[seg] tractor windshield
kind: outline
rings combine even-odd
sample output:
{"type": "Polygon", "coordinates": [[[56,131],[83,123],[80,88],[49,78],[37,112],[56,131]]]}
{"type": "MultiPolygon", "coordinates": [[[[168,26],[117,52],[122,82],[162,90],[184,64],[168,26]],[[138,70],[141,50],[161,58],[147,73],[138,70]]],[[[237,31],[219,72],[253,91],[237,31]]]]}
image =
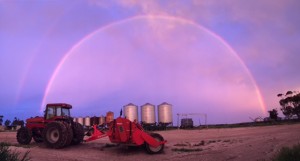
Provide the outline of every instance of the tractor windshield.
{"type": "Polygon", "coordinates": [[[66,108],[58,107],[56,109],[56,116],[70,116],[70,110],[66,108]]]}
{"type": "Polygon", "coordinates": [[[46,114],[46,119],[49,119],[55,116],[55,107],[48,107],[46,112],[47,116],[46,114]]]}
{"type": "Polygon", "coordinates": [[[70,110],[66,108],[62,108],[62,116],[70,116],[70,110]]]}
{"type": "Polygon", "coordinates": [[[49,106],[47,109],[47,114],[46,119],[49,119],[55,116],[70,116],[70,110],[67,108],[63,108],[59,106],[49,106]]]}

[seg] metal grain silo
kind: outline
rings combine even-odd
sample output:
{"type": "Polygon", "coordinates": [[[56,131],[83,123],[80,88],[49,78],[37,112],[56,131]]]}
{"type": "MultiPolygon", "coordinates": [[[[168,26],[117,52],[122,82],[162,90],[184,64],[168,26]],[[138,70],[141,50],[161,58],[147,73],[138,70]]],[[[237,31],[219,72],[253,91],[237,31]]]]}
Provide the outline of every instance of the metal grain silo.
{"type": "Polygon", "coordinates": [[[114,119],[114,113],[110,111],[108,113],[107,111],[106,118],[106,123],[109,123],[113,121],[114,119]]]}
{"type": "Polygon", "coordinates": [[[159,105],[158,106],[158,122],[164,124],[168,124],[173,122],[172,111],[172,105],[165,102],[159,105]]]}
{"type": "Polygon", "coordinates": [[[88,115],[86,118],[85,116],[83,123],[84,121],[84,126],[90,126],[91,125],[90,118],[88,115]]]}
{"type": "Polygon", "coordinates": [[[78,123],[82,125],[83,125],[83,118],[82,117],[78,117],[77,120],[78,123]]]}
{"type": "Polygon", "coordinates": [[[104,125],[105,123],[105,117],[104,116],[100,116],[99,119],[99,125],[104,125]]]}
{"type": "Polygon", "coordinates": [[[133,122],[135,119],[138,123],[138,107],[135,105],[131,103],[128,103],[130,104],[124,106],[124,111],[123,109],[124,113],[124,117],[125,117],[131,121],[133,122]]]}
{"type": "Polygon", "coordinates": [[[92,117],[91,118],[91,125],[98,125],[99,123],[99,117],[94,116],[92,117]]]}
{"type": "Polygon", "coordinates": [[[141,106],[141,120],[143,124],[154,124],[156,123],[155,112],[155,106],[149,103],[147,103],[141,106]]]}

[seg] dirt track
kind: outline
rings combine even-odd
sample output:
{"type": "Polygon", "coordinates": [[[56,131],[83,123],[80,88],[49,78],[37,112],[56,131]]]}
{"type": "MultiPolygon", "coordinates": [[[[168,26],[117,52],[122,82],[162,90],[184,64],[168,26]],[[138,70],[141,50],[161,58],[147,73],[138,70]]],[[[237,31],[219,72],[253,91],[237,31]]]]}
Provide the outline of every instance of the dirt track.
{"type": "MultiPolygon", "coordinates": [[[[168,141],[162,154],[154,155],[150,155],[145,152],[143,148],[128,148],[125,146],[108,146],[107,143],[111,145],[107,137],[102,139],[87,143],[83,143],[79,145],[57,150],[55,149],[49,149],[44,146],[44,144],[37,144],[32,141],[30,148],[27,148],[11,146],[11,148],[23,153],[29,150],[32,161],[55,161],[59,160],[70,161],[93,161],[106,160],[124,161],[141,160],[145,161],[164,160],[184,160],[215,161],[230,160],[245,161],[268,160],[283,146],[291,146],[300,142],[300,124],[293,125],[285,125],[258,127],[236,128],[211,129],[199,130],[180,130],[162,131],[158,132],[168,141]],[[190,152],[174,151],[177,149],[183,149],[189,150],[193,149],[197,151],[190,152]]],[[[0,142],[8,142],[12,144],[17,144],[15,132],[0,132],[0,142]]]]}

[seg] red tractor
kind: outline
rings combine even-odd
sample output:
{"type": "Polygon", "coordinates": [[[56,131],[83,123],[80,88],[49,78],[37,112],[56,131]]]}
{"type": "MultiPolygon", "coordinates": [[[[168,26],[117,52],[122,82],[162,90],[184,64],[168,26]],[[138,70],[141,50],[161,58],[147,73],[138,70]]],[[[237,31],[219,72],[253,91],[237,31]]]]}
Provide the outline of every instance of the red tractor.
{"type": "Polygon", "coordinates": [[[44,117],[40,117],[30,118],[26,120],[26,126],[21,128],[17,132],[17,141],[21,144],[29,144],[33,138],[34,141],[38,143],[43,142],[49,147],[54,148],[62,148],[71,144],[78,144],[82,142],[84,137],[84,130],[82,125],[76,122],[73,122],[73,118],[70,115],[70,110],[72,107],[71,105],[63,103],[56,103],[54,104],[47,104],[44,117]]]}

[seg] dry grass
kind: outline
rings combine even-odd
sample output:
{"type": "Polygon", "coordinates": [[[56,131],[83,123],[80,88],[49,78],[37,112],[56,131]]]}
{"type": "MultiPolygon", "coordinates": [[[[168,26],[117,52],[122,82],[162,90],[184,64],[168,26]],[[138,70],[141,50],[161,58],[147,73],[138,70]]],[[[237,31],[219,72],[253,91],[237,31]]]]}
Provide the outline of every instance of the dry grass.
{"type": "Polygon", "coordinates": [[[298,145],[295,145],[291,148],[285,147],[281,148],[281,149],[277,155],[273,158],[273,161],[299,161],[300,159],[300,143],[296,144],[298,145]]]}
{"type": "Polygon", "coordinates": [[[31,158],[29,156],[30,151],[24,152],[26,153],[22,156],[21,157],[20,152],[15,151],[15,150],[13,151],[9,149],[10,144],[5,142],[1,142],[0,145],[0,160],[3,161],[30,161],[31,158]]]}

